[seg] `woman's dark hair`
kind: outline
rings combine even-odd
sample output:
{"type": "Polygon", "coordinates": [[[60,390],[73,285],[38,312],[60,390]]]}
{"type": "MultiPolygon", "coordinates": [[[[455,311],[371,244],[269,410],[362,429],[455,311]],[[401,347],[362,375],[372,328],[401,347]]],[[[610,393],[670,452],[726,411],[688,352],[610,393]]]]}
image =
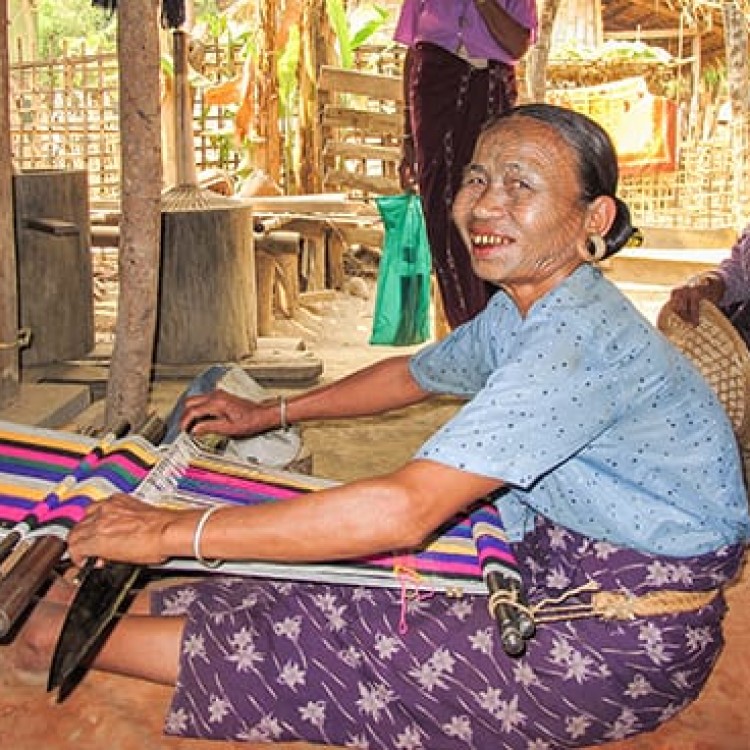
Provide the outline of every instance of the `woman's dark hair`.
{"type": "Polygon", "coordinates": [[[605,257],[613,255],[625,246],[632,237],[639,237],[641,233],[632,225],[629,208],[616,194],[619,174],[616,150],[609,135],[600,125],[590,118],[573,110],[545,103],[531,103],[514,107],[504,115],[494,119],[491,124],[495,124],[507,117],[528,117],[548,124],[555,129],[576,153],[583,200],[587,203],[602,195],[609,196],[615,200],[617,211],[612,225],[604,238],[607,248],[605,257]]]}

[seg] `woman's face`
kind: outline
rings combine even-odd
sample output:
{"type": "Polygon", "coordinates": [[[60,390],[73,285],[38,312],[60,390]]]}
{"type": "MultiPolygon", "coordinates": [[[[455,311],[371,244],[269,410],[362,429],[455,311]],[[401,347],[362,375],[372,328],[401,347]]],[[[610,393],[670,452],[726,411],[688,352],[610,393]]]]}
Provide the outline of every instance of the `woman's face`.
{"type": "Polygon", "coordinates": [[[502,121],[481,136],[476,147],[473,160],[467,167],[461,188],[454,201],[453,217],[469,251],[474,271],[481,278],[501,286],[513,297],[523,314],[538,300],[583,262],[582,250],[590,230],[586,227],[588,209],[582,200],[575,152],[551,126],[528,117],[512,117],[502,121]]]}

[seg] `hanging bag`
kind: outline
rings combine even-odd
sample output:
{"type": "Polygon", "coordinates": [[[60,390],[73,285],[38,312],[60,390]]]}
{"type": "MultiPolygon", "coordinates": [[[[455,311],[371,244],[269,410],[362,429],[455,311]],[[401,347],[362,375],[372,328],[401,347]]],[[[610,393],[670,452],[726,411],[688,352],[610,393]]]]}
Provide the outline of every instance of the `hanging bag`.
{"type": "Polygon", "coordinates": [[[420,197],[416,193],[408,192],[401,194],[376,198],[376,204],[384,225],[384,238],[379,270],[373,325],[370,344],[401,346],[420,344],[430,337],[429,315],[431,258],[420,197]]]}

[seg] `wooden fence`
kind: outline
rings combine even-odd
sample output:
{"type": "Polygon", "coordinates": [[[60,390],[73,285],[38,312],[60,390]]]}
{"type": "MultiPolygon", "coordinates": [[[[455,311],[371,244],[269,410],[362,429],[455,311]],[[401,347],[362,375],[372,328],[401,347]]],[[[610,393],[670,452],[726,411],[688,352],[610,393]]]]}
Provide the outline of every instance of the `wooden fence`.
{"type": "MultiPolygon", "coordinates": [[[[20,61],[10,65],[11,129],[15,168],[23,171],[43,169],[85,169],[89,175],[91,206],[119,199],[120,152],[118,112],[117,63],[116,54],[85,55],[82,50],[51,61],[20,61]]],[[[360,196],[396,190],[401,111],[399,80],[402,59],[397,50],[364,50],[357,61],[357,67],[372,74],[368,76],[349,71],[331,70],[321,74],[319,122],[323,132],[321,157],[329,189],[344,189],[360,196]],[[351,78],[389,82],[379,96],[368,89],[345,92],[351,78]],[[384,126],[370,139],[366,134],[382,119],[384,126]],[[354,112],[357,107],[368,112],[354,112]]],[[[747,123],[699,140],[678,132],[676,168],[667,171],[645,170],[636,175],[623,173],[620,196],[630,204],[636,221],[645,225],[712,229],[743,225],[748,182],[737,172],[746,154],[747,123]]],[[[204,105],[201,88],[196,90],[194,109],[194,142],[197,170],[217,168],[233,174],[249,154],[236,145],[233,138],[234,106],[204,105]]],[[[204,48],[199,73],[214,84],[235,78],[242,67],[238,48],[207,44],[204,48]]]]}
{"type": "MultiPolygon", "coordinates": [[[[88,175],[91,205],[116,201],[120,196],[120,156],[118,66],[116,53],[89,55],[82,50],[51,61],[20,61],[10,65],[11,117],[11,135],[15,168],[22,171],[86,169],[88,175]]],[[[243,157],[232,141],[233,114],[232,107],[203,105],[202,92],[198,88],[194,100],[194,139],[197,170],[217,168],[231,172],[237,168],[243,157]]],[[[205,49],[201,74],[210,80],[219,82],[234,75],[241,66],[234,60],[239,51],[214,45],[205,49]]]]}

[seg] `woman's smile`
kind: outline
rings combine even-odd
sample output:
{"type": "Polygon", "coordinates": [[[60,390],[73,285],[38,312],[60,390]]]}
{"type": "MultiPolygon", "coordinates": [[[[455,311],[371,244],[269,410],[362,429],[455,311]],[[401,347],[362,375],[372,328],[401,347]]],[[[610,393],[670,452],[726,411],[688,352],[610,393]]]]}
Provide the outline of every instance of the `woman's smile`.
{"type": "Polygon", "coordinates": [[[475,258],[479,260],[483,260],[490,259],[497,254],[504,252],[510,246],[515,243],[514,239],[508,235],[482,232],[470,234],[471,247],[471,251],[475,258]]]}

